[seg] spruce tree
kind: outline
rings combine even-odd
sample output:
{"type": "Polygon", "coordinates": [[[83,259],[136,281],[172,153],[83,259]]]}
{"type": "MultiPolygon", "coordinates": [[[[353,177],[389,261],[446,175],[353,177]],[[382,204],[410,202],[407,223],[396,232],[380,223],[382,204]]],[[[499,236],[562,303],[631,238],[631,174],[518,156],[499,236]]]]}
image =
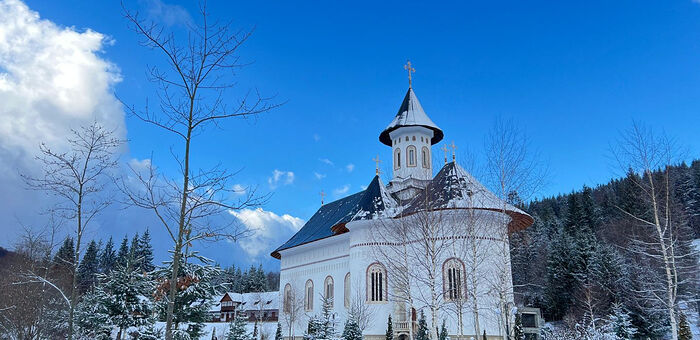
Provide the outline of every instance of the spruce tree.
{"type": "Polygon", "coordinates": [[[275,340],[282,340],[283,338],[282,330],[280,321],[279,323],[278,321],[275,334],[275,340]]]}
{"type": "Polygon", "coordinates": [[[130,243],[129,254],[130,261],[132,262],[131,265],[135,270],[139,270],[141,268],[141,264],[142,258],[140,257],[141,253],[140,248],[140,240],[137,232],[133,237],[130,243]]]}
{"type": "Polygon", "coordinates": [[[438,340],[447,340],[448,336],[448,333],[444,319],[443,321],[440,330],[438,334],[438,340]]]}
{"type": "Polygon", "coordinates": [[[427,325],[427,324],[423,310],[421,310],[420,316],[418,322],[418,329],[415,336],[415,340],[429,340],[429,331],[427,325]]]}
{"type": "Polygon", "coordinates": [[[94,286],[97,281],[97,275],[99,272],[98,247],[96,242],[93,239],[88,245],[78,268],[78,286],[81,292],[85,292],[94,286]]]}
{"type": "MultiPolygon", "coordinates": [[[[220,268],[211,265],[211,261],[194,253],[188,255],[182,254],[178,271],[177,290],[176,298],[174,302],[173,324],[172,333],[175,338],[188,338],[198,339],[203,335],[204,325],[209,319],[208,311],[213,297],[219,293],[221,286],[213,282],[220,273],[220,268]],[[188,324],[185,330],[179,324],[188,324]],[[192,262],[198,259],[197,263],[192,262]]],[[[154,273],[154,277],[164,283],[156,289],[156,309],[161,319],[165,319],[168,306],[169,279],[172,272],[172,263],[168,262],[165,267],[158,268],[154,273]]]]}
{"type": "Polygon", "coordinates": [[[99,286],[94,289],[86,293],[76,307],[75,314],[76,331],[80,338],[90,339],[105,340],[111,339],[111,334],[113,325],[105,304],[109,297],[99,286]]]}
{"type": "Polygon", "coordinates": [[[129,256],[129,241],[126,235],[122,241],[119,249],[117,254],[116,263],[114,264],[124,266],[126,263],[129,256]]]}
{"type": "Polygon", "coordinates": [[[484,330],[482,339],[484,340],[488,340],[487,337],[487,335],[486,330],[484,330]]]}
{"type": "Polygon", "coordinates": [[[615,335],[618,339],[623,340],[627,340],[634,339],[637,333],[637,329],[633,325],[631,319],[629,315],[620,304],[614,304],[612,309],[612,313],[609,317],[607,327],[609,332],[615,335]]]}
{"type": "Polygon", "coordinates": [[[104,274],[108,274],[113,268],[115,264],[116,260],[116,254],[114,248],[114,244],[111,235],[100,254],[99,264],[100,266],[100,273],[104,274]]]}
{"type": "Polygon", "coordinates": [[[154,260],[153,251],[149,229],[147,228],[140,238],[139,243],[139,256],[141,259],[141,265],[139,269],[146,272],[152,272],[155,268],[154,263],[153,265],[154,260]]]}
{"type": "Polygon", "coordinates": [[[513,340],[524,340],[525,338],[524,330],[523,329],[521,313],[516,313],[514,322],[513,331],[513,340]]]}
{"type": "Polygon", "coordinates": [[[254,323],[254,327],[252,335],[252,339],[257,339],[258,335],[258,323],[257,318],[254,323]]]}
{"type": "Polygon", "coordinates": [[[356,321],[355,321],[351,319],[347,321],[346,321],[342,335],[343,340],[361,340],[363,339],[361,330],[360,330],[359,326],[356,321]]]}
{"type": "Polygon", "coordinates": [[[230,323],[229,330],[226,337],[227,340],[249,340],[251,339],[249,335],[246,330],[246,321],[244,317],[243,317],[241,313],[237,313],[233,321],[230,323]]]}
{"type": "Polygon", "coordinates": [[[685,315],[683,312],[679,312],[678,331],[678,340],[692,340],[693,336],[685,315]]]}
{"type": "Polygon", "coordinates": [[[72,237],[66,237],[62,245],[59,249],[54,257],[54,263],[59,266],[68,268],[72,268],[72,265],[75,259],[75,254],[74,241],[72,237]]]}
{"type": "Polygon", "coordinates": [[[322,309],[320,319],[320,326],[317,333],[319,339],[332,339],[336,336],[335,332],[335,328],[334,321],[332,317],[332,307],[330,299],[329,299],[322,295],[322,309]]]}
{"type": "Polygon", "coordinates": [[[152,317],[154,307],[151,299],[154,289],[153,282],[148,275],[136,269],[136,264],[130,256],[125,264],[118,266],[107,276],[103,278],[105,282],[102,288],[107,296],[107,298],[104,302],[112,323],[119,329],[118,334],[122,336],[128,327],[147,327],[152,326],[155,321],[152,317]]]}
{"type": "Polygon", "coordinates": [[[394,335],[392,321],[391,313],[388,317],[387,324],[387,330],[385,335],[385,339],[388,340],[392,340],[394,339],[394,335]]]}

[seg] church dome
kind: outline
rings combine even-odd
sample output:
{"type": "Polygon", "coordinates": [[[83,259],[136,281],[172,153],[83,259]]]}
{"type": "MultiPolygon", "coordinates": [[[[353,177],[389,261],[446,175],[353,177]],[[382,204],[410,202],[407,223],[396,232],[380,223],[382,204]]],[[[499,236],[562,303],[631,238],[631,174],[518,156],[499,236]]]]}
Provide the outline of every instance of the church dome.
{"type": "Polygon", "coordinates": [[[401,127],[418,126],[427,128],[433,131],[433,136],[430,143],[433,145],[439,142],[443,139],[443,132],[426,114],[417,98],[413,90],[410,86],[394,119],[380,135],[379,138],[380,142],[388,146],[392,146],[392,141],[390,135],[391,132],[401,127]]]}

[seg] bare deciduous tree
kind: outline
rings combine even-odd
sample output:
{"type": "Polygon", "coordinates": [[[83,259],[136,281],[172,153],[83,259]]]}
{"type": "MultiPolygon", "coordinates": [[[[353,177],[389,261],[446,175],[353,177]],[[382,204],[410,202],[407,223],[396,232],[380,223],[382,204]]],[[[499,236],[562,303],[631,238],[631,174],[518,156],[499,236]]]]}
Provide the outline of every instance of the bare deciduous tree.
{"type": "Polygon", "coordinates": [[[374,319],[375,309],[373,305],[366,303],[364,285],[362,285],[362,280],[358,278],[351,283],[352,289],[349,303],[350,303],[348,311],[348,318],[354,320],[357,324],[361,332],[362,332],[373,324],[374,319]]]}
{"type": "Polygon", "coordinates": [[[283,319],[288,329],[289,340],[294,340],[294,327],[300,320],[303,315],[304,305],[303,293],[298,291],[296,287],[301,287],[295,282],[290,282],[287,286],[283,287],[282,308],[281,316],[283,319]]]}
{"type": "Polygon", "coordinates": [[[658,271],[663,279],[659,282],[644,282],[642,291],[637,292],[645,299],[656,302],[667,314],[672,340],[678,340],[677,311],[680,288],[695,277],[688,272],[695,270],[695,265],[687,266],[687,259],[697,256],[689,248],[680,246],[682,239],[680,217],[674,206],[671,177],[671,167],[676,152],[673,143],[665,136],[656,136],[652,130],[635,122],[630,129],[622,133],[616,147],[612,151],[622,170],[631,174],[627,177],[639,191],[638,202],[643,209],[632,209],[628,207],[617,207],[621,212],[633,221],[638,229],[633,235],[631,251],[648,259],[648,265],[658,271]]]}
{"type": "MultiPolygon", "coordinates": [[[[96,122],[72,131],[71,136],[67,138],[69,151],[57,151],[42,143],[40,147],[40,154],[37,158],[42,167],[42,176],[36,177],[28,175],[22,175],[29,188],[45,191],[59,198],[57,205],[53,208],[60,216],[75,223],[75,255],[70,267],[72,281],[69,294],[68,338],[73,339],[74,324],[73,315],[78,301],[77,280],[77,269],[81,260],[81,247],[82,239],[89,224],[95,216],[111,204],[112,200],[104,189],[110,178],[110,171],[118,164],[113,154],[123,141],[115,137],[112,131],[107,130],[96,122]]],[[[42,278],[43,283],[49,284],[47,278],[42,278]]]]}
{"type": "Polygon", "coordinates": [[[493,221],[494,225],[495,237],[500,240],[497,254],[494,258],[500,262],[495,264],[496,271],[490,275],[490,291],[497,301],[498,306],[492,306],[497,309],[502,331],[506,336],[510,337],[512,332],[514,302],[510,257],[509,224],[508,208],[509,202],[514,204],[518,201],[525,201],[529,198],[543,185],[546,171],[542,166],[537,155],[530,149],[528,139],[520,127],[511,121],[504,121],[499,119],[488,134],[485,142],[487,183],[502,202],[500,209],[499,220],[493,221]]]}
{"type": "MultiPolygon", "coordinates": [[[[141,188],[133,191],[124,185],[131,202],[136,206],[152,210],[168,233],[173,243],[173,265],[171,281],[176,282],[183,248],[196,241],[213,240],[224,238],[235,240],[244,234],[245,230],[235,229],[215,218],[228,210],[237,210],[262,204],[266,198],[255,195],[255,190],[247,190],[244,198],[232,203],[230,198],[233,191],[230,180],[234,174],[217,166],[207,170],[198,169],[192,165],[192,142],[206,127],[219,126],[220,122],[232,118],[246,118],[268,111],[277,106],[255,91],[249,91],[231,106],[225,93],[234,86],[233,71],[241,67],[238,50],[253,32],[232,30],[229,23],[222,24],[211,21],[206,6],[203,2],[200,7],[200,23],[187,26],[188,38],[182,44],[172,32],[166,32],[163,26],[143,19],[135,12],[124,9],[124,15],[132,28],[142,39],[142,45],[158,52],[165,60],[165,68],[153,67],[148,68],[149,79],[158,87],[159,109],[156,113],[146,106],[142,111],[128,106],[129,112],[143,121],[153,125],[176,137],[180,153],[174,152],[180,171],[177,179],[170,180],[158,175],[151,164],[145,175],[134,169],[133,173],[141,188]]],[[[170,285],[165,334],[166,339],[172,339],[173,315],[177,285],[170,285]]]]}

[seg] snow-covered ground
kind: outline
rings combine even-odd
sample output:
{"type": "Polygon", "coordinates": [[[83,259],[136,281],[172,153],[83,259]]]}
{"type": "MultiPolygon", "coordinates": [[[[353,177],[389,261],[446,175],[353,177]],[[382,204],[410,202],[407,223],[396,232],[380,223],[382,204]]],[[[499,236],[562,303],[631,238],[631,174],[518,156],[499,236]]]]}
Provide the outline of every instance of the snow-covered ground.
{"type": "MultiPolygon", "coordinates": [[[[693,338],[700,339],[700,317],[695,309],[687,309],[685,310],[689,325],[690,325],[693,336],[693,338]]],[[[694,249],[700,253],[700,239],[695,239],[693,242],[694,249]]],[[[700,279],[699,277],[697,283],[700,287],[700,279]]],[[[700,258],[699,261],[700,263],[700,258]]]]}
{"type": "MultiPolygon", "coordinates": [[[[208,340],[212,339],[212,334],[214,333],[218,339],[225,339],[226,334],[229,328],[229,323],[223,322],[219,322],[215,323],[205,323],[204,335],[199,340],[208,340]]],[[[273,338],[276,330],[277,324],[276,322],[265,322],[258,325],[258,333],[262,332],[267,334],[269,338],[273,338]]],[[[248,332],[252,334],[254,327],[254,323],[247,323],[247,328],[248,332]]],[[[165,322],[157,322],[156,327],[163,330],[165,326],[165,322]]]]}

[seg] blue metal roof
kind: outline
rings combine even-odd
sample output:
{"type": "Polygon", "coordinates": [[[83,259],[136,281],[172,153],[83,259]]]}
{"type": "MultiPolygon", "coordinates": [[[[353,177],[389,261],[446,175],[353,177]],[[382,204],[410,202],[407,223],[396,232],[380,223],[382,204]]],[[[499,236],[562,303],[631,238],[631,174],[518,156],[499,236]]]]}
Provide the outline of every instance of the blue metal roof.
{"type": "Polygon", "coordinates": [[[325,238],[341,233],[342,231],[333,232],[332,228],[336,226],[343,225],[351,221],[358,220],[369,219],[385,209],[390,202],[385,202],[385,200],[393,200],[387,195],[383,195],[384,188],[378,176],[375,176],[371,182],[365,190],[321,206],[318,210],[304,225],[301,229],[286,242],[270,254],[277,259],[281,258],[280,251],[325,238]]]}

